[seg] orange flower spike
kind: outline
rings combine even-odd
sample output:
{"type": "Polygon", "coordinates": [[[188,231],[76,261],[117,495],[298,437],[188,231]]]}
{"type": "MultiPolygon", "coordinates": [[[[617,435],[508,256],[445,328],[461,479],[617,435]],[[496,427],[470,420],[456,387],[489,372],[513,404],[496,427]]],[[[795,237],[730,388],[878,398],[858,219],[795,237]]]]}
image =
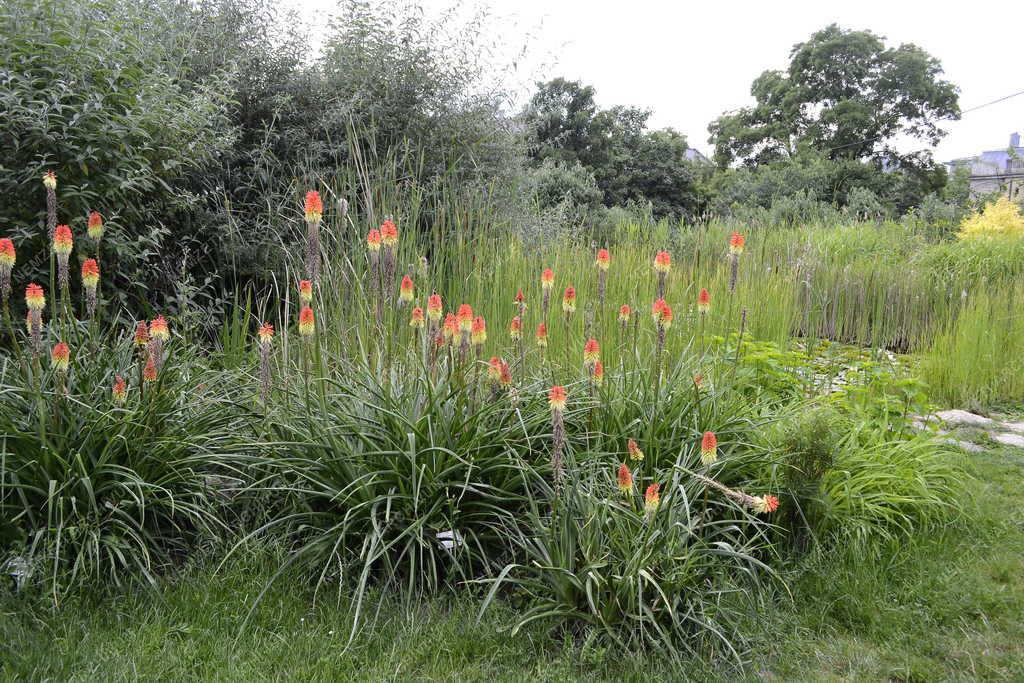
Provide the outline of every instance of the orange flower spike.
{"type": "Polygon", "coordinates": [[[600,356],[600,346],[596,339],[591,338],[585,343],[583,351],[583,359],[585,365],[591,366],[599,360],[600,356]]]}
{"type": "Polygon", "coordinates": [[[570,314],[575,312],[576,308],[576,292],[573,286],[569,285],[565,290],[563,298],[563,312],[570,314]]]}
{"type": "Polygon", "coordinates": [[[729,242],[729,249],[730,253],[737,256],[742,254],[745,246],[745,237],[738,232],[733,232],[730,237],[729,242]]]}
{"type": "Polygon", "coordinates": [[[125,402],[127,393],[127,386],[124,378],[120,375],[116,375],[112,390],[112,397],[116,403],[122,404],[125,402]]]}
{"type": "Polygon", "coordinates": [[[410,275],[404,275],[402,281],[401,280],[399,298],[401,302],[408,303],[414,299],[414,285],[410,275]]]}
{"type": "Polygon", "coordinates": [[[319,192],[314,190],[310,190],[305,194],[304,210],[306,222],[315,223],[321,221],[323,213],[323,204],[319,192]]]}
{"type": "Polygon", "coordinates": [[[626,324],[629,320],[632,312],[630,307],[628,304],[624,304],[620,306],[618,319],[621,324],[626,324]]]}
{"type": "Polygon", "coordinates": [[[429,319],[435,323],[439,322],[442,316],[443,310],[443,306],[441,297],[435,293],[428,298],[427,309],[427,315],[429,319]]]}
{"type": "Polygon", "coordinates": [[[645,510],[649,513],[654,513],[658,508],[660,504],[660,496],[659,492],[660,486],[658,483],[652,483],[647,488],[645,494],[645,510]]]}
{"type": "Polygon", "coordinates": [[[543,270],[541,277],[541,283],[542,289],[550,291],[553,287],[554,279],[554,273],[549,267],[543,270]]]}
{"type": "Polygon", "coordinates": [[[54,346],[51,353],[51,365],[56,372],[62,373],[66,373],[69,367],[70,359],[70,350],[67,344],[62,341],[54,346]]]}
{"type": "Polygon", "coordinates": [[[16,252],[12,240],[9,238],[0,238],[0,265],[4,268],[11,269],[15,265],[16,259],[16,252]]]}
{"type": "Polygon", "coordinates": [[[459,328],[462,332],[470,332],[473,325],[473,308],[468,304],[461,304],[458,309],[457,316],[459,328]]]}
{"type": "Polygon", "coordinates": [[[604,248],[598,250],[595,260],[596,267],[603,271],[608,271],[610,264],[610,255],[608,250],[604,248]]]}
{"type": "Polygon", "coordinates": [[[644,458],[644,454],[634,439],[630,438],[627,443],[627,449],[630,459],[634,461],[642,461],[644,458]]]}
{"type": "Polygon", "coordinates": [[[517,304],[521,304],[525,302],[525,297],[521,288],[519,288],[515,297],[514,296],[514,300],[517,304]]]}
{"type": "Polygon", "coordinates": [[[563,412],[566,406],[567,396],[564,387],[556,385],[551,387],[548,397],[550,406],[553,412],[563,412]]]}
{"type": "Polygon", "coordinates": [[[702,373],[696,373],[693,378],[694,384],[698,390],[703,388],[704,380],[702,373]]]}
{"type": "Polygon", "coordinates": [[[25,299],[27,307],[33,311],[40,311],[45,308],[46,302],[44,291],[37,283],[30,283],[26,288],[25,299]]]}
{"type": "Polygon", "coordinates": [[[758,514],[766,514],[771,513],[778,509],[779,505],[779,501],[778,498],[772,495],[768,495],[761,497],[754,497],[753,511],[758,514]]]}
{"type": "Polygon", "coordinates": [[[513,341],[519,341],[522,337],[522,324],[519,315],[512,318],[510,325],[510,336],[513,341]]]}
{"type": "Polygon", "coordinates": [[[454,340],[455,336],[459,334],[459,322],[455,314],[448,313],[445,319],[443,330],[444,341],[450,343],[454,340]]]}
{"type": "Polygon", "coordinates": [[[145,347],[149,341],[149,335],[147,323],[144,321],[138,321],[134,337],[134,344],[138,347],[145,347]]]}
{"type": "Polygon", "coordinates": [[[422,329],[425,325],[425,321],[423,309],[417,306],[412,309],[409,326],[416,329],[422,329]]]}
{"type": "Polygon", "coordinates": [[[497,383],[500,381],[501,371],[501,359],[495,356],[489,359],[488,364],[488,377],[493,383],[497,383]]]}
{"type": "Polygon", "coordinates": [[[547,330],[545,323],[541,322],[538,326],[536,332],[536,342],[538,347],[543,348],[548,347],[547,330]]]}
{"type": "Polygon", "coordinates": [[[604,372],[603,363],[599,360],[597,360],[594,365],[592,373],[592,378],[593,382],[597,385],[602,385],[604,378],[604,372]]]}
{"type": "Polygon", "coordinates": [[[698,312],[702,315],[705,315],[709,312],[711,303],[710,294],[706,288],[702,288],[699,293],[697,303],[698,312]]]}
{"type": "Polygon", "coordinates": [[[315,331],[315,317],[313,311],[309,306],[306,306],[301,309],[299,317],[299,323],[298,327],[300,335],[307,339],[313,335],[315,331]]]}
{"type": "Polygon", "coordinates": [[[311,304],[313,297],[313,292],[311,280],[301,280],[299,283],[299,294],[300,302],[303,306],[307,306],[311,304]]]}
{"type": "Polygon", "coordinates": [[[390,219],[386,219],[381,226],[380,230],[382,243],[386,246],[392,247],[397,244],[399,235],[396,224],[390,219]]]}
{"type": "Polygon", "coordinates": [[[98,265],[95,259],[89,258],[84,261],[81,269],[81,273],[83,284],[88,288],[95,288],[99,282],[100,273],[98,265]]]}
{"type": "Polygon", "coordinates": [[[157,378],[157,370],[154,357],[151,353],[143,370],[143,381],[147,383],[154,382],[157,378]]]}
{"type": "Polygon", "coordinates": [[[46,172],[42,177],[42,181],[45,187],[51,190],[55,190],[57,186],[57,177],[55,173],[51,170],[46,172]]]}
{"type": "Polygon", "coordinates": [[[376,229],[370,229],[367,235],[367,246],[369,251],[374,252],[379,252],[381,247],[382,239],[380,232],[376,229]]]}
{"type": "Polygon", "coordinates": [[[717,461],[717,439],[715,434],[710,431],[706,431],[703,435],[701,443],[701,461],[703,465],[707,466],[717,461]]]}
{"type": "Polygon", "coordinates": [[[150,338],[162,341],[167,341],[170,337],[167,322],[161,314],[149,324],[149,334],[150,338]]]}
{"type": "Polygon", "coordinates": [[[512,383],[512,378],[509,364],[503,360],[501,362],[499,378],[499,384],[504,388],[510,387],[512,383]]]}
{"type": "Polygon", "coordinates": [[[481,347],[486,341],[487,337],[485,319],[481,316],[476,316],[472,322],[471,333],[471,341],[474,346],[481,347]]]}
{"type": "Polygon", "coordinates": [[[652,306],[652,316],[657,325],[666,329],[670,328],[673,318],[672,308],[662,299],[658,299],[652,306]]]}
{"type": "Polygon", "coordinates": [[[260,343],[266,345],[272,342],[274,335],[274,329],[271,324],[264,322],[260,327],[258,331],[258,335],[260,343]]]}
{"type": "Polygon", "coordinates": [[[88,236],[95,241],[99,241],[102,237],[104,232],[104,225],[102,217],[100,213],[95,210],[88,215],[87,230],[88,236]]]}
{"type": "Polygon", "coordinates": [[[53,240],[53,249],[56,254],[61,255],[67,255],[71,253],[73,246],[73,238],[71,230],[68,225],[56,225],[53,240]]]}
{"type": "Polygon", "coordinates": [[[624,494],[628,494],[632,491],[633,485],[633,476],[628,466],[624,463],[619,465],[617,477],[619,491],[624,494]]]}
{"type": "Polygon", "coordinates": [[[671,269],[671,255],[666,251],[663,250],[658,252],[655,257],[654,266],[655,270],[660,273],[668,273],[671,269]]]}

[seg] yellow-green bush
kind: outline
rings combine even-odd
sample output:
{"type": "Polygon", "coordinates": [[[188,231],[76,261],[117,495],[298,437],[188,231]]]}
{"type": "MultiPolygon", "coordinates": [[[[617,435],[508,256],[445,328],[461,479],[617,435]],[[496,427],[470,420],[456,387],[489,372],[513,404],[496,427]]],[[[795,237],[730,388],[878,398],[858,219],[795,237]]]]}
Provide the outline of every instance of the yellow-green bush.
{"type": "Polygon", "coordinates": [[[1020,207],[1004,196],[985,206],[982,212],[975,212],[963,221],[959,235],[961,239],[1002,237],[1020,238],[1024,236],[1024,217],[1020,212],[1020,207]]]}

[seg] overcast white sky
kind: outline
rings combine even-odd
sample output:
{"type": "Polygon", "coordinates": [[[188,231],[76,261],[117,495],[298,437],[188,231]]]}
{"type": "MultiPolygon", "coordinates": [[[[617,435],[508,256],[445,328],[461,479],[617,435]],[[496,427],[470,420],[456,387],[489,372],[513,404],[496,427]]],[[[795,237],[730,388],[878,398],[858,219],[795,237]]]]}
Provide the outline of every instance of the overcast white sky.
{"type": "MultiPolygon", "coordinates": [[[[652,109],[652,127],[672,126],[687,136],[691,146],[709,153],[707,126],[719,113],[751,103],[750,84],[764,69],[784,69],[792,45],[807,39],[815,31],[833,22],[850,29],[868,29],[887,38],[887,44],[915,43],[942,61],[946,77],[960,87],[962,110],[1024,90],[1024,2],[996,0],[979,3],[887,0],[740,2],[730,0],[696,3],[648,0],[601,2],[597,0],[489,0],[495,35],[511,56],[526,43],[529,57],[519,66],[517,76],[525,84],[540,78],[564,76],[594,85],[600,106],[623,104],[652,109]]],[[[1024,132],[1024,99],[1024,95],[964,115],[962,121],[948,123],[949,134],[934,152],[939,161],[1007,147],[1010,132],[1024,132]]],[[[334,5],[333,0],[294,0],[306,18],[322,20],[334,5]]],[[[452,6],[452,0],[422,0],[429,12],[438,13],[452,6]]],[[[482,4],[469,1],[468,9],[482,4]]]]}

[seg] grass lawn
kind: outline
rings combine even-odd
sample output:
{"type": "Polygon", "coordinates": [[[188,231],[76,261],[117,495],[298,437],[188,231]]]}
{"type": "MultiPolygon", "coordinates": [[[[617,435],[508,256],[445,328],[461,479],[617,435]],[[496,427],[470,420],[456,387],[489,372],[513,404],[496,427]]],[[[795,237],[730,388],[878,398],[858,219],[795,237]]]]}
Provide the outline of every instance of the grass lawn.
{"type": "Polygon", "coordinates": [[[572,639],[553,637],[546,626],[535,624],[513,638],[507,633],[516,616],[510,607],[498,607],[476,624],[477,600],[459,596],[409,607],[382,601],[373,627],[365,628],[346,649],[351,617],[331,596],[321,596],[314,608],[308,589],[283,579],[264,597],[245,630],[239,630],[251,604],[275,569],[272,559],[242,558],[219,572],[203,567],[162,588],[66,605],[56,614],[9,597],[0,602],[0,672],[2,680],[489,680],[672,680],[677,679],[930,681],[935,680],[1020,680],[1024,665],[1024,500],[1018,490],[1024,477],[1024,457],[1016,450],[994,450],[969,457],[972,522],[869,555],[840,552],[801,568],[791,583],[794,601],[782,597],[750,626],[748,661],[742,673],[722,662],[709,669],[694,661],[678,667],[654,652],[636,654],[595,647],[582,651],[572,639]]]}

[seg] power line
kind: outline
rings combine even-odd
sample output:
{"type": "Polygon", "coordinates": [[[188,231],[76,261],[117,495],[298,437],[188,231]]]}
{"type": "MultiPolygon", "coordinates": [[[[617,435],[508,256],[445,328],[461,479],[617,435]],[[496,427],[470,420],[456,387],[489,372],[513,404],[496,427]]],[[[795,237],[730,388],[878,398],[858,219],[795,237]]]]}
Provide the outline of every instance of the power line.
{"type": "MultiPolygon", "coordinates": [[[[1024,90],[1016,92],[980,105],[963,110],[960,113],[961,115],[982,109],[989,106],[999,103],[1024,94],[1024,90]]],[[[889,136],[880,135],[875,137],[846,144],[830,148],[828,152],[834,151],[850,147],[858,146],[869,142],[873,142],[889,136]]]]}

